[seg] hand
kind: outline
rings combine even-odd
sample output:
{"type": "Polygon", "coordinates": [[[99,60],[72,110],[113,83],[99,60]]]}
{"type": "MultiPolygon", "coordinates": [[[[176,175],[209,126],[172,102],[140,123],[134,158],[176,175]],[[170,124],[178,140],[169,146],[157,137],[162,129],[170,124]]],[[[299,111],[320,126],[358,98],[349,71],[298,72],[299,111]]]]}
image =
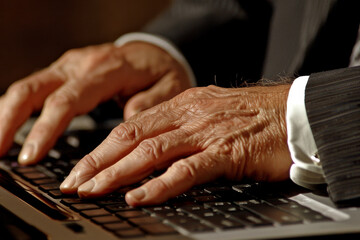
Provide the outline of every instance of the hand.
{"type": "Polygon", "coordinates": [[[221,176],[234,180],[241,180],[244,176],[257,180],[276,181],[288,178],[291,160],[287,145],[286,125],[285,120],[286,102],[289,89],[289,85],[270,87],[257,87],[234,89],[228,89],[216,87],[198,88],[190,89],[170,100],[138,114],[116,127],[104,141],[96,149],[79,161],[65,181],[61,184],[61,190],[65,193],[77,193],[82,197],[94,197],[109,193],[121,187],[138,182],[150,174],[155,170],[167,168],[166,172],[126,194],[126,202],[133,206],[161,203],[189,189],[193,186],[213,180],[221,176]]]}
{"type": "Polygon", "coordinates": [[[39,161],[51,148],[75,115],[85,114],[94,108],[100,103],[116,96],[122,99],[128,99],[124,109],[124,118],[126,119],[138,112],[151,107],[163,101],[171,98],[177,94],[190,87],[190,81],[181,65],[163,50],[151,44],[139,42],[131,42],[117,48],[114,44],[107,44],[68,51],[62,57],[47,68],[15,83],[9,88],[5,95],[0,98],[0,155],[5,154],[11,145],[16,131],[28,118],[34,112],[42,109],[42,113],[34,125],[25,142],[19,157],[19,163],[30,164],[39,161]]]}

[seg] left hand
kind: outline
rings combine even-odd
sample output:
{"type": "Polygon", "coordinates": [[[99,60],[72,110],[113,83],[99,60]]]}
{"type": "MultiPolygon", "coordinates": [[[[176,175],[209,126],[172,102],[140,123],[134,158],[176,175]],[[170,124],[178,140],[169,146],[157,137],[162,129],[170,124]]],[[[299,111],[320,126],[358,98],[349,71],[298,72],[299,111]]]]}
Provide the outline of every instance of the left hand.
{"type": "Polygon", "coordinates": [[[30,117],[32,113],[41,110],[41,114],[30,131],[19,155],[19,163],[28,165],[36,163],[41,160],[54,145],[57,139],[65,130],[70,122],[75,116],[87,113],[99,104],[116,96],[122,102],[126,102],[124,109],[124,118],[126,119],[140,111],[151,107],[163,101],[170,99],[191,86],[190,81],[183,66],[163,49],[149,43],[136,41],[127,43],[121,46],[117,46],[111,43],[70,50],[48,67],[12,84],[4,95],[0,97],[0,156],[4,155],[12,145],[14,136],[19,127],[30,117]]]}
{"type": "Polygon", "coordinates": [[[93,151],[82,159],[74,168],[68,177],[61,185],[61,190],[65,193],[77,193],[82,197],[95,197],[109,193],[121,187],[141,181],[155,170],[167,168],[166,172],[126,194],[126,200],[129,205],[135,206],[161,203],[184,192],[193,186],[210,181],[222,176],[232,180],[239,180],[246,176],[255,180],[277,181],[288,178],[291,160],[287,145],[286,125],[285,121],[286,101],[290,85],[281,85],[272,87],[256,87],[233,89],[228,89],[211,86],[204,88],[196,88],[190,89],[170,100],[138,114],[116,127],[104,141],[93,151]]]}

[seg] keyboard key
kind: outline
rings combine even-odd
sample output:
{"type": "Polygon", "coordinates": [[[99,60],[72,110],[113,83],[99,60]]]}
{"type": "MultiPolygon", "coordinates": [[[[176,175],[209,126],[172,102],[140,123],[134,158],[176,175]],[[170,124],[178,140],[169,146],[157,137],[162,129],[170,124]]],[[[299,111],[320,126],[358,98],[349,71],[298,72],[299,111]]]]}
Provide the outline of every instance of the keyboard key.
{"type": "Polygon", "coordinates": [[[120,237],[125,238],[140,237],[145,236],[144,232],[143,232],[140,230],[136,228],[131,228],[133,229],[120,230],[115,232],[115,234],[119,236],[120,237]]]}
{"type": "Polygon", "coordinates": [[[156,214],[154,215],[160,216],[170,212],[174,212],[176,210],[174,209],[169,206],[157,206],[155,207],[148,207],[144,208],[144,211],[146,211],[151,214],[156,214]]]}
{"type": "Polygon", "coordinates": [[[173,208],[169,206],[165,205],[165,206],[147,207],[144,208],[144,209],[152,213],[162,212],[171,211],[173,210],[173,208]]]}
{"type": "Polygon", "coordinates": [[[121,220],[117,217],[113,215],[109,215],[111,216],[105,216],[95,217],[91,219],[94,222],[98,224],[104,224],[111,223],[122,222],[122,220],[121,220]]]}
{"type": "Polygon", "coordinates": [[[237,205],[233,204],[230,202],[213,202],[209,203],[205,203],[204,206],[209,208],[213,208],[214,209],[222,212],[231,214],[233,212],[238,210],[238,209],[237,205]]]}
{"type": "Polygon", "coordinates": [[[168,219],[168,220],[172,218],[183,217],[187,215],[187,213],[182,212],[178,212],[175,210],[168,210],[170,211],[156,212],[154,215],[157,217],[164,219],[168,219]]]}
{"type": "Polygon", "coordinates": [[[278,189],[285,189],[285,185],[284,187],[282,183],[254,183],[249,185],[251,186],[249,187],[244,187],[242,190],[243,192],[255,197],[255,198],[264,200],[274,198],[280,198],[283,196],[280,194],[278,189]],[[282,186],[283,188],[280,187],[282,186]]]}
{"type": "Polygon", "coordinates": [[[33,180],[38,179],[48,178],[48,177],[45,173],[39,172],[30,172],[22,174],[23,177],[29,180],[33,180]]]}
{"type": "Polygon", "coordinates": [[[56,179],[52,178],[44,178],[42,179],[38,179],[32,180],[32,182],[34,185],[38,185],[47,184],[59,182],[56,179]]]}
{"type": "Polygon", "coordinates": [[[80,203],[86,203],[92,200],[88,200],[77,198],[65,198],[61,200],[61,204],[62,203],[66,205],[70,205],[80,203]]]}
{"type": "Polygon", "coordinates": [[[59,189],[61,183],[57,182],[53,182],[55,183],[43,184],[42,183],[39,187],[41,190],[46,191],[59,189]]]}
{"type": "Polygon", "coordinates": [[[121,204],[109,205],[105,206],[105,210],[106,209],[109,211],[113,212],[124,211],[132,210],[135,208],[133,207],[132,207],[126,204],[127,203],[123,203],[121,204]]]}
{"type": "Polygon", "coordinates": [[[49,196],[50,196],[57,199],[62,198],[62,199],[69,198],[74,198],[78,196],[75,194],[64,194],[59,190],[51,190],[49,191],[48,192],[49,196]]]}
{"type": "Polygon", "coordinates": [[[221,186],[217,187],[209,187],[204,190],[211,192],[213,195],[217,195],[219,199],[217,200],[226,201],[244,201],[249,200],[253,197],[241,191],[236,191],[233,189],[229,187],[225,186],[221,186]]]}
{"type": "Polygon", "coordinates": [[[146,232],[151,234],[154,235],[172,234],[176,234],[177,232],[174,228],[168,225],[161,223],[157,223],[153,224],[150,224],[142,225],[141,228],[142,229],[146,232]]]}
{"type": "Polygon", "coordinates": [[[204,189],[204,190],[209,193],[213,195],[219,194],[220,195],[225,192],[234,191],[231,187],[227,186],[209,186],[204,189]]]}
{"type": "Polygon", "coordinates": [[[103,224],[103,227],[111,231],[122,230],[126,229],[130,229],[135,228],[127,222],[123,222],[119,221],[120,222],[110,223],[103,224]]]}
{"type": "Polygon", "coordinates": [[[79,203],[77,204],[73,204],[70,206],[73,210],[78,211],[88,210],[93,209],[99,209],[99,206],[95,204],[91,203],[79,203]]]}
{"type": "Polygon", "coordinates": [[[97,200],[96,201],[97,204],[102,205],[117,205],[115,204],[127,205],[125,200],[124,197],[113,197],[109,196],[109,197],[103,199],[97,200]]]}
{"type": "Polygon", "coordinates": [[[160,220],[154,217],[148,216],[143,217],[131,218],[130,217],[129,222],[130,222],[136,225],[143,225],[147,224],[156,223],[160,222],[160,220]]]}
{"type": "Polygon", "coordinates": [[[85,216],[83,217],[91,218],[99,216],[101,216],[112,215],[109,212],[104,209],[94,209],[90,210],[85,210],[81,212],[81,215],[85,216]]]}
{"type": "Polygon", "coordinates": [[[185,224],[177,225],[181,228],[182,228],[187,231],[191,233],[204,232],[214,231],[214,228],[211,227],[205,224],[198,221],[193,221],[195,222],[185,224]]]}
{"type": "Polygon", "coordinates": [[[254,214],[230,202],[215,202],[213,203],[206,203],[205,206],[210,207],[228,216],[230,216],[230,218],[249,226],[257,226],[272,225],[273,223],[260,217],[260,216],[254,214]]]}
{"type": "Polygon", "coordinates": [[[211,208],[208,208],[202,205],[194,204],[193,205],[185,206],[178,209],[181,211],[192,213],[200,212],[209,210],[211,208]]]}
{"type": "Polygon", "coordinates": [[[64,169],[60,168],[57,167],[57,168],[52,169],[52,172],[56,174],[58,177],[59,178],[64,176],[68,174],[67,173],[68,171],[64,169]]]}
{"type": "Polygon", "coordinates": [[[204,196],[208,196],[212,194],[208,194],[210,193],[202,189],[193,189],[191,190],[190,190],[183,194],[186,196],[193,197],[204,196]]]}
{"type": "Polygon", "coordinates": [[[26,167],[17,167],[13,169],[16,173],[21,174],[33,172],[38,172],[38,170],[34,167],[30,167],[24,166],[26,167]]]}
{"type": "Polygon", "coordinates": [[[227,218],[219,214],[217,214],[211,217],[205,218],[206,219],[204,220],[209,222],[216,227],[222,229],[238,228],[242,228],[246,226],[245,225],[236,220],[229,217],[227,218]]]}
{"type": "Polygon", "coordinates": [[[65,195],[59,190],[51,190],[47,192],[49,193],[49,195],[54,198],[64,198],[67,196],[65,195]]]}
{"type": "Polygon", "coordinates": [[[200,203],[211,202],[217,201],[219,200],[218,197],[214,196],[198,196],[193,198],[197,201],[196,202],[200,203]]]}
{"type": "Polygon", "coordinates": [[[206,203],[205,205],[214,209],[222,213],[231,217],[231,218],[241,222],[249,226],[260,226],[271,225],[274,223],[269,221],[268,221],[257,215],[248,211],[243,208],[241,208],[234,204],[229,202],[217,202],[213,203],[206,203]]]}
{"type": "Polygon", "coordinates": [[[140,210],[133,210],[131,211],[122,211],[116,212],[116,215],[124,219],[128,219],[131,218],[147,216],[148,215],[144,212],[140,210]]]}
{"type": "Polygon", "coordinates": [[[215,227],[223,229],[230,228],[240,227],[244,227],[244,224],[240,223],[240,222],[225,216],[224,214],[219,214],[221,213],[211,208],[207,208],[205,205],[204,207],[200,207],[192,208],[191,207],[181,208],[182,211],[185,211],[192,214],[198,218],[208,222],[215,226],[215,227]]]}
{"type": "Polygon", "coordinates": [[[169,216],[167,216],[166,221],[171,223],[172,224],[182,228],[187,231],[190,232],[199,232],[214,231],[214,228],[211,227],[205,224],[198,219],[195,218],[190,216],[186,213],[182,212],[177,212],[173,213],[169,213],[169,216]]]}
{"type": "Polygon", "coordinates": [[[233,218],[249,226],[256,227],[271,225],[273,225],[273,222],[270,221],[265,219],[258,215],[252,213],[246,210],[242,209],[243,210],[238,210],[234,212],[231,214],[231,218],[233,218]]]}
{"type": "Polygon", "coordinates": [[[219,228],[223,229],[239,227],[244,227],[245,225],[234,219],[232,219],[228,216],[229,217],[226,217],[222,214],[215,212],[206,212],[208,213],[204,213],[201,215],[196,215],[201,219],[210,223],[216,227],[219,228]]]}

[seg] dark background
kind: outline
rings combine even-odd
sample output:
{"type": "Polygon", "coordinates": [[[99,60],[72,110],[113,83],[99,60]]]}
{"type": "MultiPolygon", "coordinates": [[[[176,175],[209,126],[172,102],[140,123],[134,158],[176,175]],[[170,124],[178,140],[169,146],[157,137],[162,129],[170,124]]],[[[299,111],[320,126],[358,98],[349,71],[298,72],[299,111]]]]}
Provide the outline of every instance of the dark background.
{"type": "Polygon", "coordinates": [[[107,42],[111,42],[124,33],[139,30],[147,22],[153,18],[168,4],[170,0],[63,0],[0,0],[0,94],[3,94],[11,83],[47,66],[58,58],[68,49],[107,42]]]}

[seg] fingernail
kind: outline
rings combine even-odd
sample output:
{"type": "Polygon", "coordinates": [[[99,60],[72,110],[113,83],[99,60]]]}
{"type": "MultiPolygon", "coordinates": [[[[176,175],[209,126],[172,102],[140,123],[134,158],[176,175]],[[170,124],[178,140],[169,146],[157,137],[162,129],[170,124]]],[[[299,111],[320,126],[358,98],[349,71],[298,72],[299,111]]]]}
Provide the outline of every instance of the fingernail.
{"type": "Polygon", "coordinates": [[[142,188],[138,188],[134,190],[132,190],[132,191],[128,193],[129,197],[130,197],[136,200],[137,201],[141,201],[145,196],[145,190],[142,188]]]}
{"type": "Polygon", "coordinates": [[[85,196],[93,190],[96,184],[94,180],[92,179],[88,181],[81,185],[80,186],[78,189],[78,191],[79,195],[83,195],[85,196]]]}
{"type": "Polygon", "coordinates": [[[19,155],[18,160],[20,164],[26,164],[32,161],[33,160],[34,152],[34,148],[35,150],[34,144],[29,143],[24,145],[19,155]]]}
{"type": "Polygon", "coordinates": [[[68,176],[62,183],[60,186],[60,189],[63,190],[70,190],[74,189],[75,186],[74,186],[76,182],[76,173],[72,172],[68,175],[68,176]]]}

